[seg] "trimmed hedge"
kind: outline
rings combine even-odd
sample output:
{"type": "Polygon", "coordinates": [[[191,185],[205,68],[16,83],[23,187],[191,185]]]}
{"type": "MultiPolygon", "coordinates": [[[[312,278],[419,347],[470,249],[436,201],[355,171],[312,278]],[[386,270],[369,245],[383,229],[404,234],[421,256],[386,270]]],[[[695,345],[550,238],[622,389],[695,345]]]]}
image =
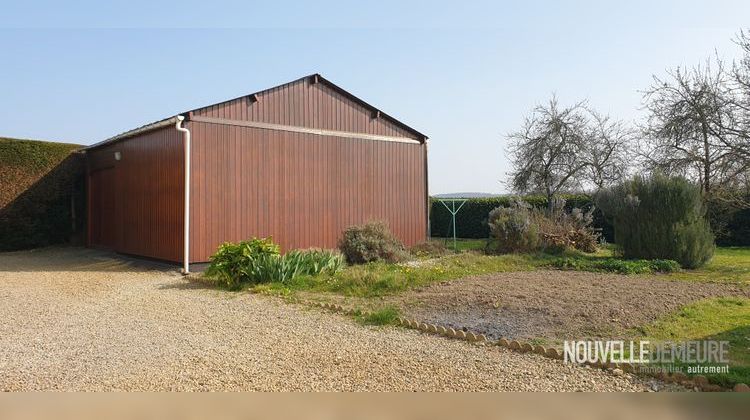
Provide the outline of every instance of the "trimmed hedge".
{"type": "Polygon", "coordinates": [[[84,177],[85,164],[83,156],[73,152],[83,146],[71,144],[0,138],[0,251],[6,251],[31,248],[67,242],[71,240],[71,234],[84,232],[85,210],[84,177]]]}
{"type": "MultiPolygon", "coordinates": [[[[468,199],[456,216],[456,225],[457,237],[466,238],[484,239],[489,237],[489,227],[486,222],[490,211],[499,206],[509,206],[513,198],[511,195],[499,197],[468,199]]],[[[450,228],[451,214],[436,198],[431,198],[430,224],[432,237],[452,237],[452,232],[450,228]]],[[[584,210],[590,209],[593,204],[591,196],[580,194],[578,195],[562,195],[566,200],[565,207],[567,211],[577,208],[584,210]]],[[[602,213],[597,209],[594,213],[594,228],[601,229],[602,236],[609,242],[613,242],[613,233],[612,226],[605,219],[602,213]]],[[[535,208],[546,208],[547,200],[545,196],[529,195],[520,198],[535,208]]]]}

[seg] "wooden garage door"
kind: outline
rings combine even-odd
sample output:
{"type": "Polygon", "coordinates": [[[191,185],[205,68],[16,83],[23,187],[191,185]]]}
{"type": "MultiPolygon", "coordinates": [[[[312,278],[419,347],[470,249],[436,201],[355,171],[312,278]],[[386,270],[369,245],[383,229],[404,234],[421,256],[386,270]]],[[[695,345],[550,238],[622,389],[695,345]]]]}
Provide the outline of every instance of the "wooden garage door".
{"type": "Polygon", "coordinates": [[[114,188],[115,182],[115,168],[105,168],[90,173],[90,209],[89,214],[91,218],[90,225],[91,231],[90,236],[91,246],[110,249],[116,249],[116,227],[115,220],[116,196],[114,188]]]}

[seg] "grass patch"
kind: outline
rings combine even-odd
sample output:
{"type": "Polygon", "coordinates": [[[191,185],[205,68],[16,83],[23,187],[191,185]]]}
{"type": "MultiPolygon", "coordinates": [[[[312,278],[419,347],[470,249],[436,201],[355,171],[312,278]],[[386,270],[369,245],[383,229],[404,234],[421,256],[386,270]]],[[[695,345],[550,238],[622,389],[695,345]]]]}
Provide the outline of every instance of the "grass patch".
{"type": "Polygon", "coordinates": [[[377,325],[381,326],[386,325],[395,325],[400,313],[398,309],[392,306],[388,306],[364,315],[357,316],[358,320],[367,325],[377,325]]]}
{"type": "MultiPolygon", "coordinates": [[[[482,239],[468,239],[456,238],[456,250],[460,252],[465,251],[483,251],[488,240],[482,239]]],[[[434,237],[429,240],[432,242],[438,242],[443,244],[448,248],[452,250],[454,249],[454,243],[452,238],[438,238],[434,237]]]]}
{"type": "Polygon", "coordinates": [[[688,270],[671,275],[675,278],[683,280],[725,282],[750,284],[750,247],[717,247],[713,257],[705,266],[695,270],[688,270]]]}
{"type": "Polygon", "coordinates": [[[363,297],[375,297],[398,293],[413,287],[418,287],[435,282],[494,272],[527,271],[537,267],[538,258],[530,255],[516,255],[488,256],[471,253],[463,253],[423,262],[417,266],[393,264],[379,262],[350,266],[335,274],[327,274],[316,276],[299,276],[289,283],[271,283],[262,287],[263,291],[278,292],[302,290],[320,292],[329,292],[348,296],[363,297]]]}
{"type": "MultiPolygon", "coordinates": [[[[432,283],[476,275],[492,273],[535,270],[541,268],[552,268],[581,271],[611,272],[625,274],[669,273],[666,277],[698,281],[717,281],[750,282],[750,248],[717,248],[714,260],[706,267],[696,270],[679,270],[674,262],[666,260],[624,260],[614,257],[612,248],[604,248],[593,254],[585,254],[574,250],[561,255],[538,254],[512,254],[492,256],[471,252],[466,252],[426,261],[419,261],[412,264],[392,264],[381,262],[349,266],[334,274],[325,274],[317,276],[298,276],[285,283],[271,283],[260,286],[254,286],[253,290],[276,294],[287,295],[300,291],[331,293],[347,296],[368,298],[396,294],[414,287],[426,286],[432,283]]],[[[476,246],[482,240],[466,240],[476,246]]]]}
{"type": "Polygon", "coordinates": [[[726,374],[705,375],[713,382],[725,386],[731,386],[737,383],[750,383],[750,299],[734,297],[732,298],[718,298],[703,300],[687,306],[645,327],[639,329],[639,333],[651,341],[668,341],[673,342],[693,340],[706,340],[729,341],[730,372],[726,374]]]}

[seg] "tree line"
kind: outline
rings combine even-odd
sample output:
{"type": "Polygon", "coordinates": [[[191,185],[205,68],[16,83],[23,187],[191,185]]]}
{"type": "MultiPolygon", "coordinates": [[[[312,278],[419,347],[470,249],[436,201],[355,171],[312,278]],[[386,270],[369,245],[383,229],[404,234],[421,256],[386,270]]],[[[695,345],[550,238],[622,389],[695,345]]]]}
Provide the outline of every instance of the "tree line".
{"type": "Polygon", "coordinates": [[[554,95],[547,103],[535,107],[525,119],[520,129],[509,134],[509,152],[513,164],[507,183],[517,193],[544,194],[550,206],[555,196],[565,192],[595,192],[618,184],[633,174],[660,174],[683,177],[698,185],[711,213],[750,208],[750,33],[741,30],[734,40],[742,52],[741,58],[728,63],[716,55],[693,67],[678,66],[662,75],[654,75],[652,84],[643,91],[643,108],[645,116],[640,123],[629,124],[598,112],[585,100],[564,107],[554,95]]]}

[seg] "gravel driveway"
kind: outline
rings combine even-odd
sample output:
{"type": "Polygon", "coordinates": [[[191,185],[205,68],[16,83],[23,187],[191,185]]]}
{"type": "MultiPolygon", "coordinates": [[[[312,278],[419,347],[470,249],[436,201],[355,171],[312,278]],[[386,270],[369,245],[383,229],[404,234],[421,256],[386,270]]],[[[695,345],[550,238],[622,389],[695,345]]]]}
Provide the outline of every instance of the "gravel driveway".
{"type": "Polygon", "coordinates": [[[56,248],[0,255],[0,390],[357,390],[469,390],[476,391],[517,390],[553,391],[560,390],[646,390],[650,383],[628,376],[616,377],[605,372],[570,366],[531,354],[518,354],[499,347],[482,347],[392,327],[363,327],[344,317],[288,304],[268,297],[206,289],[186,281],[170,269],[112,258],[109,254],[77,248],[56,248]]]}

